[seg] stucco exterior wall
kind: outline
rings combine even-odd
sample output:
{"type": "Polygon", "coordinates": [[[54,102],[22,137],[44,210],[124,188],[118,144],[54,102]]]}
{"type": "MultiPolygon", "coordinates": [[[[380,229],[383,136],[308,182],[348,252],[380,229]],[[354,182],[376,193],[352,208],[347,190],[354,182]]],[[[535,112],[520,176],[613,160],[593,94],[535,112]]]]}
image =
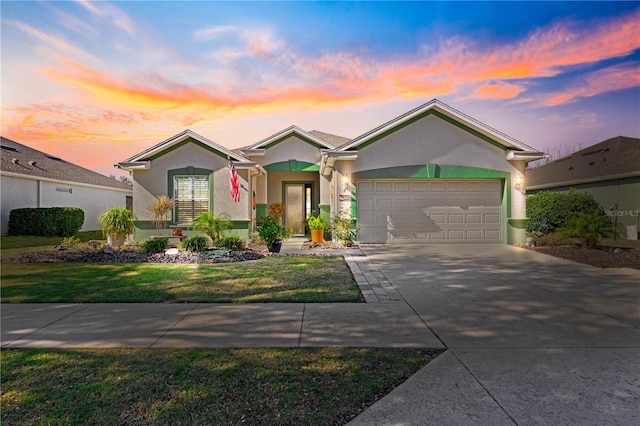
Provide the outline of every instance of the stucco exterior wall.
{"type": "Polygon", "coordinates": [[[194,143],[187,143],[151,161],[151,169],[134,171],[134,214],[138,220],[153,220],[153,214],[147,209],[158,195],[174,196],[170,191],[170,171],[192,168],[213,171],[213,198],[210,207],[215,215],[226,213],[234,220],[250,220],[249,207],[252,199],[249,194],[248,171],[237,169],[240,186],[240,202],[236,203],[231,199],[230,194],[228,159],[194,143]]]}
{"type": "MultiPolygon", "coordinates": [[[[336,162],[335,186],[336,194],[331,208],[338,209],[347,207],[347,202],[340,202],[338,198],[340,193],[344,192],[344,182],[346,178],[352,183],[356,183],[355,177],[364,175],[381,178],[385,177],[385,169],[394,168],[398,170],[414,168],[431,169],[426,165],[451,166],[462,166],[475,169],[483,169],[498,172],[506,185],[504,197],[504,230],[510,242],[524,242],[524,231],[522,225],[526,212],[526,196],[523,190],[515,190],[514,185],[519,177],[523,182],[525,165],[524,161],[510,162],[505,159],[505,150],[470,133],[466,130],[448,122],[434,115],[427,115],[369,144],[358,148],[358,158],[354,161],[340,161],[336,162]]],[[[480,170],[477,176],[466,176],[467,178],[482,177],[480,170]]],[[[436,178],[436,176],[420,176],[424,178],[436,178]]]]}
{"type": "Polygon", "coordinates": [[[2,234],[6,234],[7,230],[10,211],[17,208],[32,207],[80,207],[84,212],[85,219],[81,231],[98,230],[97,218],[100,213],[108,208],[116,206],[126,206],[126,197],[133,194],[129,191],[116,189],[102,188],[67,182],[56,182],[25,178],[1,176],[2,204],[2,234]]]}

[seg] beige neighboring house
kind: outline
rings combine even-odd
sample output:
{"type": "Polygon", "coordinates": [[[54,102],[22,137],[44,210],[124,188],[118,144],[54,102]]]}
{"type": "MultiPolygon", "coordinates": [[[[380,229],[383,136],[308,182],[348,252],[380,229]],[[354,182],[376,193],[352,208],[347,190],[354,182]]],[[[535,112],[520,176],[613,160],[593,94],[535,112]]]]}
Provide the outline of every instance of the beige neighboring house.
{"type": "Polygon", "coordinates": [[[573,188],[577,191],[591,194],[615,223],[625,226],[636,226],[636,240],[640,222],[640,139],[621,136],[617,136],[544,165],[526,171],[527,194],[531,195],[543,190],[566,192],[573,188]]]}
{"type": "Polygon", "coordinates": [[[527,163],[544,157],[542,153],[472,118],[437,100],[433,100],[353,139],[318,131],[309,131],[292,126],[239,150],[230,150],[190,130],[186,130],[117,164],[119,168],[131,171],[133,176],[134,212],[137,217],[135,239],[140,240],[156,233],[147,207],[156,195],[168,195],[177,200],[170,222],[170,228],[186,228],[195,215],[204,211],[231,215],[237,233],[245,235],[255,229],[257,221],[266,215],[270,204],[280,202],[286,205],[285,224],[295,234],[304,235],[304,219],[313,213],[329,218],[342,210],[346,211],[359,226],[358,242],[363,243],[408,243],[417,242],[440,243],[524,243],[525,201],[524,174],[527,163]],[[235,203],[230,197],[229,158],[233,161],[239,176],[241,201],[235,203]]]}
{"type": "Polygon", "coordinates": [[[84,222],[81,231],[98,230],[97,217],[102,211],[112,206],[132,206],[132,187],[114,179],[75,165],[55,156],[50,155],[9,139],[1,137],[0,174],[1,217],[0,224],[2,236],[7,233],[9,216],[12,209],[31,207],[80,207],[84,212],[84,222]]]}

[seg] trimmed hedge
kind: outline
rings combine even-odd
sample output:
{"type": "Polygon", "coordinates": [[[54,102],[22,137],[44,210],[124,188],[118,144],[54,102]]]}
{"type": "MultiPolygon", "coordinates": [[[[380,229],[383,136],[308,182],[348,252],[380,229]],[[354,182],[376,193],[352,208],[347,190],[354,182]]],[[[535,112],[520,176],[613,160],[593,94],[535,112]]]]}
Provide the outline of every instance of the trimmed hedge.
{"type": "Polygon", "coordinates": [[[580,213],[589,213],[595,210],[601,210],[601,208],[591,195],[586,193],[578,193],[573,189],[566,193],[547,191],[543,191],[527,197],[526,204],[526,211],[527,217],[526,226],[526,230],[529,235],[537,236],[555,231],[567,226],[570,220],[575,217],[580,213]]]}
{"type": "Polygon", "coordinates": [[[8,234],[13,235],[55,236],[70,237],[77,233],[81,228],[84,222],[84,213],[82,209],[75,207],[52,207],[50,208],[27,208],[15,209],[10,212],[8,227],[8,234]]]}

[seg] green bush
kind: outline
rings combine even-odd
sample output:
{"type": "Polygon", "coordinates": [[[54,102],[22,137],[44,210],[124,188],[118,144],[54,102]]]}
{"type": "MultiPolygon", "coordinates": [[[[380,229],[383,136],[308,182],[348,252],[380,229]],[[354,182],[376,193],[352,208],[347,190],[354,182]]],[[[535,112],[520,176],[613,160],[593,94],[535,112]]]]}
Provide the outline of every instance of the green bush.
{"type": "Polygon", "coordinates": [[[614,235],[614,227],[610,220],[604,215],[601,209],[595,209],[587,213],[579,213],[574,217],[570,219],[566,227],[559,230],[568,237],[575,237],[579,239],[583,247],[593,249],[601,238],[610,237],[614,235]]]}
{"type": "Polygon", "coordinates": [[[535,237],[552,232],[567,226],[571,218],[575,217],[579,213],[588,213],[601,208],[589,193],[578,193],[572,188],[569,193],[564,193],[548,191],[542,191],[526,198],[526,213],[527,217],[526,230],[528,234],[535,237]]]}
{"type": "Polygon", "coordinates": [[[201,252],[205,250],[207,246],[209,241],[207,237],[199,236],[195,236],[187,239],[182,242],[181,245],[184,250],[190,252],[201,252]]]}
{"type": "Polygon", "coordinates": [[[72,236],[80,230],[84,222],[84,213],[82,209],[74,207],[52,207],[50,208],[27,208],[15,209],[10,212],[8,227],[8,233],[12,235],[57,236],[68,237],[72,236]]]}
{"type": "Polygon", "coordinates": [[[231,250],[243,250],[245,247],[245,242],[243,238],[237,235],[231,235],[218,239],[215,243],[215,245],[220,248],[225,248],[231,250]]]}
{"type": "Polygon", "coordinates": [[[72,237],[67,237],[63,238],[59,244],[59,246],[70,247],[76,247],[81,244],[81,240],[74,236],[70,236],[72,237]]]}
{"type": "Polygon", "coordinates": [[[143,248],[146,253],[158,253],[162,252],[166,250],[168,246],[168,238],[158,238],[154,239],[149,239],[143,242],[143,248]]]}
{"type": "Polygon", "coordinates": [[[352,246],[356,240],[359,229],[359,225],[354,226],[352,217],[348,210],[342,209],[332,219],[331,224],[331,228],[334,236],[342,243],[347,246],[352,246]]]}

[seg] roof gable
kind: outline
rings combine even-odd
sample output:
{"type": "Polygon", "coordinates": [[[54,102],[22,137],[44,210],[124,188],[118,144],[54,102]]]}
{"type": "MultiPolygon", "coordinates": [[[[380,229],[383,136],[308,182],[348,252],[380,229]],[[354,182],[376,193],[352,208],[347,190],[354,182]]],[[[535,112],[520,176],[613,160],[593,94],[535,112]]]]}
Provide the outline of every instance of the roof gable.
{"type": "Polygon", "coordinates": [[[302,140],[320,149],[333,149],[336,147],[317,135],[310,132],[308,132],[294,125],[291,126],[264,139],[246,148],[247,151],[259,149],[268,149],[283,141],[291,136],[297,136],[302,140]]]}
{"type": "Polygon", "coordinates": [[[229,158],[236,162],[245,163],[252,163],[241,155],[218,144],[188,129],[163,141],[119,163],[120,166],[127,164],[143,162],[155,159],[170,152],[175,149],[188,143],[194,143],[212,152],[225,158],[229,158]]]}
{"type": "Polygon", "coordinates": [[[381,139],[391,133],[428,115],[432,114],[459,127],[472,134],[504,150],[512,150],[533,153],[538,153],[535,149],[504,134],[437,100],[434,99],[369,131],[336,148],[335,151],[343,151],[360,149],[381,139]]]}
{"type": "Polygon", "coordinates": [[[131,191],[131,186],[119,181],[69,162],[57,157],[43,152],[6,138],[1,137],[1,169],[3,173],[13,173],[33,177],[89,185],[93,185],[131,191]]]}

